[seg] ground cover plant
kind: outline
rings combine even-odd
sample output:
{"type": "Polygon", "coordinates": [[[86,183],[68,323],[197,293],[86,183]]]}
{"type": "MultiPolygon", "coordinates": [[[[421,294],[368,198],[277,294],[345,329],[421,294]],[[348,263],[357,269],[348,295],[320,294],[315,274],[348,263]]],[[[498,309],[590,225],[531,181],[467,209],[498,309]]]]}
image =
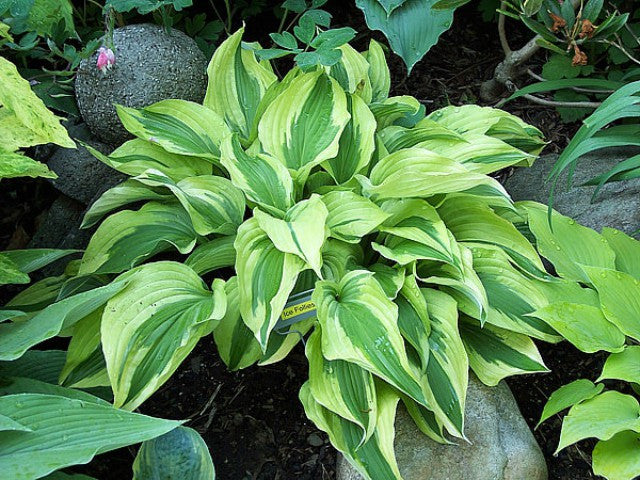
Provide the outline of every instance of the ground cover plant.
{"type": "MultiPolygon", "coordinates": [[[[541,132],[508,113],[478,106],[446,107],[425,117],[413,96],[389,97],[390,77],[382,49],[374,41],[363,55],[344,43],[335,46],[341,57],[331,66],[305,64],[278,80],[268,61],[256,58],[256,45],[243,45],[240,30],[217,49],[209,68],[209,87],[203,104],[169,99],[139,110],[119,107],[122,123],[135,137],[107,157],[93,150],[100,160],[132,178],[106,192],[86,213],[84,226],[99,225],[80,261],[71,262],[62,276],[38,281],[4,306],[0,351],[4,373],[35,378],[10,380],[14,395],[33,395],[36,384],[61,402],[88,389],[113,401],[106,412],[125,419],[166,381],[202,337],[213,334],[221,356],[231,369],[280,361],[304,338],[310,377],[299,394],[308,416],[367,478],[400,478],[393,454],[393,422],[397,402],[402,401],[422,431],[437,441],[464,437],[464,408],[469,366],[485,384],[494,385],[507,376],[546,370],[532,338],[556,343],[564,337],[552,324],[562,319],[553,312],[541,319],[532,314],[560,301],[586,295],[579,279],[555,277],[546,272],[539,254],[548,255],[531,234],[548,210],[540,204],[513,204],[501,185],[488,174],[509,166],[531,164],[544,145],[541,132]],[[31,349],[56,334],[71,337],[67,352],[31,349]],[[57,359],[45,377],[36,367],[44,356],[57,359]]],[[[109,431],[80,456],[71,451],[62,463],[50,466],[47,449],[30,453],[34,479],[56,468],[88,461],[95,453],[152,438],[176,427],[177,423],[135,416],[148,427],[115,442],[109,431]]],[[[30,446],[42,444],[43,434],[28,416],[17,418],[15,411],[7,408],[7,419],[29,428],[30,446]]],[[[13,445],[0,443],[0,456],[11,469],[13,445]]],[[[163,443],[157,441],[142,453],[161,452],[163,443]]],[[[57,435],[66,428],[64,420],[57,418],[57,435]]],[[[93,394],[87,402],[106,407],[93,394]]],[[[94,426],[86,421],[84,435],[94,426]]],[[[23,402],[43,401],[29,396],[23,402]]]]}

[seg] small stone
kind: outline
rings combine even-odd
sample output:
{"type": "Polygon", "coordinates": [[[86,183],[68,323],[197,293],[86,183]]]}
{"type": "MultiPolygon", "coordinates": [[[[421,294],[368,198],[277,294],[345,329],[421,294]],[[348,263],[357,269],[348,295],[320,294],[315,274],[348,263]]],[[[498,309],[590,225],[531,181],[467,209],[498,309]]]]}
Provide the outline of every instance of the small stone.
{"type": "Polygon", "coordinates": [[[91,130],[101,141],[114,146],[119,145],[131,137],[121,124],[115,109],[115,104],[138,108],[144,107],[164,99],[175,98],[201,102],[205,96],[207,60],[194,40],[178,30],[172,29],[167,32],[160,26],[149,24],[138,24],[115,29],[113,35],[115,58],[115,64],[104,73],[97,68],[98,52],[80,63],[75,84],[77,103],[83,118],[91,130]]]}
{"type": "Polygon", "coordinates": [[[323,445],[324,443],[322,439],[318,434],[314,433],[311,433],[307,438],[307,440],[308,444],[314,447],[319,447],[323,445]]]}
{"type": "MultiPolygon", "coordinates": [[[[458,445],[443,445],[433,441],[419,431],[404,407],[399,406],[395,424],[396,429],[395,450],[400,472],[404,480],[546,480],[548,476],[544,457],[519,410],[511,392],[504,382],[495,387],[486,387],[474,375],[470,375],[466,405],[465,432],[471,444],[457,439],[458,445]]],[[[343,456],[338,455],[337,480],[362,480],[362,476],[353,468],[343,456]]]]}
{"type": "MultiPolygon", "coordinates": [[[[553,207],[561,213],[572,218],[581,224],[599,231],[606,226],[621,230],[628,234],[636,232],[640,227],[640,178],[606,184],[591,203],[591,198],[595,190],[596,186],[580,186],[584,182],[609,170],[623,160],[638,154],[638,148],[611,148],[586,155],[580,158],[575,170],[571,188],[567,188],[567,170],[560,177],[555,194],[553,207]]],[[[532,167],[516,169],[515,173],[505,182],[505,187],[515,201],[522,200],[530,200],[548,204],[551,182],[547,181],[548,175],[557,159],[558,155],[545,155],[536,161],[532,167]]]]}

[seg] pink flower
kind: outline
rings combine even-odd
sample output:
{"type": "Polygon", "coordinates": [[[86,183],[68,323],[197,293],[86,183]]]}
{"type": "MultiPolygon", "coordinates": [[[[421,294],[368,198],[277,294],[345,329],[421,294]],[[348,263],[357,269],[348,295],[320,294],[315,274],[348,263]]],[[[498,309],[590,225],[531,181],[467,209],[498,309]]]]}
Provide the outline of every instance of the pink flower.
{"type": "Polygon", "coordinates": [[[96,65],[97,67],[103,74],[110,70],[115,63],[115,56],[113,51],[109,48],[103,46],[98,49],[98,57],[96,65]]]}

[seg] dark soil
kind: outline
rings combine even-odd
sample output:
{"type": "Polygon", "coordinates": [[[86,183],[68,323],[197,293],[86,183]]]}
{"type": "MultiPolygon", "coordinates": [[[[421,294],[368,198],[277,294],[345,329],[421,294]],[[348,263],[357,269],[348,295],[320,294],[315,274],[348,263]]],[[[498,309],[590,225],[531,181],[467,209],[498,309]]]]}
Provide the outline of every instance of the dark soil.
{"type": "MultiPolygon", "coordinates": [[[[212,338],[208,337],[202,341],[165,386],[142,406],[141,413],[176,419],[189,419],[188,425],[199,431],[210,447],[219,479],[224,480],[329,480],[335,478],[335,453],[324,433],[318,431],[306,418],[298,398],[298,392],[307,375],[307,364],[300,346],[284,361],[271,366],[250,368],[240,372],[228,372],[218,356],[212,338]]],[[[481,81],[490,77],[501,55],[494,24],[485,23],[472,5],[457,11],[453,28],[442,36],[440,41],[416,67],[409,79],[400,59],[391,55],[393,95],[412,94],[426,105],[428,112],[449,104],[477,103],[481,81]]],[[[533,428],[549,395],[557,388],[577,378],[596,378],[603,362],[599,355],[585,355],[565,344],[555,346],[541,345],[541,351],[552,373],[511,379],[509,383],[529,425],[533,428]]],[[[24,248],[35,232],[42,216],[57,194],[45,180],[18,179],[2,182],[0,189],[0,248],[24,248]]],[[[590,469],[590,446],[571,447],[553,457],[561,426],[560,417],[554,417],[534,432],[547,458],[551,480],[576,480],[593,478],[590,469]]],[[[508,103],[504,108],[541,129],[550,143],[547,152],[562,150],[578,126],[562,124],[555,110],[522,102],[508,103]]],[[[118,480],[130,478],[135,449],[130,448],[101,455],[88,466],[76,469],[102,480],[118,480]]],[[[356,47],[365,48],[371,35],[383,42],[380,32],[371,33],[366,30],[362,14],[349,2],[328,2],[338,26],[349,25],[364,33],[357,38],[356,47]]],[[[528,40],[521,27],[512,25],[514,46],[528,40]]],[[[249,33],[256,28],[248,25],[249,33]]]]}

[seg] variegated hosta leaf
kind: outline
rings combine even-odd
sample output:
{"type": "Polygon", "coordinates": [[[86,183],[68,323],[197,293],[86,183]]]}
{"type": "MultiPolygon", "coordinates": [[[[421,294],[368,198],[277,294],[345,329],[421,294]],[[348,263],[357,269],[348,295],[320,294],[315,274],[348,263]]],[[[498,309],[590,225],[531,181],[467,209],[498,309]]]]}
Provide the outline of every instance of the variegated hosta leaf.
{"type": "Polygon", "coordinates": [[[597,290],[602,310],[606,318],[620,329],[624,334],[640,341],[640,281],[628,274],[604,268],[590,267],[583,265],[582,269],[588,276],[590,282],[597,290]]]}
{"type": "Polygon", "coordinates": [[[363,475],[366,480],[375,480],[379,479],[402,480],[397,466],[393,444],[395,432],[394,425],[398,396],[390,387],[382,382],[376,382],[377,404],[378,410],[375,433],[365,444],[361,445],[361,430],[359,426],[337,415],[325,408],[315,400],[308,382],[302,385],[299,395],[307,416],[320,429],[327,433],[334,447],[343,453],[350,463],[363,475]]]}
{"type": "Polygon", "coordinates": [[[432,411],[417,403],[405,395],[401,395],[401,399],[407,411],[420,431],[436,442],[443,444],[449,444],[453,443],[446,437],[444,426],[432,411]]]}
{"type": "Polygon", "coordinates": [[[604,316],[600,308],[587,305],[575,304],[567,302],[558,302],[543,307],[529,314],[543,320],[578,349],[588,353],[593,353],[598,351],[621,352],[625,343],[625,335],[612,323],[604,316]]]}
{"type": "Polygon", "coordinates": [[[536,346],[528,336],[499,328],[487,323],[482,328],[475,320],[463,317],[460,327],[460,331],[468,356],[470,365],[474,372],[483,383],[490,386],[495,386],[504,378],[514,375],[548,371],[540,355],[536,346]]]}
{"type": "Polygon", "coordinates": [[[370,104],[369,106],[375,117],[377,123],[378,131],[393,124],[397,120],[407,115],[414,115],[419,111],[420,107],[418,100],[411,96],[405,95],[386,98],[379,102],[370,104]]]}
{"type": "Polygon", "coordinates": [[[9,321],[0,323],[0,360],[14,360],[22,356],[27,350],[35,345],[59,334],[62,329],[70,328],[77,322],[104,304],[108,299],[112,297],[125,287],[126,282],[115,282],[105,286],[71,296],[46,307],[31,318],[26,319],[18,317],[16,321],[9,321]]]}
{"type": "Polygon", "coordinates": [[[44,164],[30,158],[20,153],[11,152],[0,149],[0,178],[32,177],[57,178],[57,175],[44,164]]]}
{"type": "Polygon", "coordinates": [[[15,65],[4,58],[0,58],[0,81],[3,87],[0,93],[0,104],[2,108],[0,115],[0,138],[2,138],[2,145],[0,149],[11,152],[19,149],[41,144],[52,143],[68,148],[75,148],[75,144],[68,135],[59,118],[46,108],[45,104],[31,89],[30,82],[21,77],[15,65]]]}
{"type": "Polygon", "coordinates": [[[388,299],[379,283],[375,279],[373,273],[362,270],[355,270],[346,274],[339,283],[328,281],[318,281],[312,298],[317,308],[317,316],[322,329],[322,350],[325,358],[329,360],[342,360],[357,364],[388,382],[420,403],[426,405],[426,401],[418,380],[409,363],[403,340],[397,324],[397,306],[388,299]]]}
{"type": "Polygon", "coordinates": [[[235,264],[236,254],[234,246],[235,236],[223,236],[209,241],[198,246],[194,250],[184,263],[193,269],[197,274],[202,275],[221,268],[227,267],[231,267],[235,264]]]}
{"type": "Polygon", "coordinates": [[[435,122],[422,120],[419,125],[412,128],[392,125],[382,129],[379,133],[381,139],[389,152],[392,153],[404,148],[408,148],[417,146],[422,143],[432,140],[440,140],[449,144],[455,145],[468,143],[462,135],[435,122]]]}
{"type": "Polygon", "coordinates": [[[215,342],[220,356],[228,368],[233,371],[245,368],[257,362],[262,355],[260,346],[253,333],[243,322],[240,313],[240,302],[237,277],[233,276],[225,285],[225,291],[227,299],[227,311],[213,333],[215,342]]]}
{"type": "Polygon", "coordinates": [[[221,44],[216,50],[207,69],[209,80],[204,105],[217,113],[226,123],[231,130],[240,134],[242,138],[249,139],[258,106],[268,87],[278,79],[269,68],[257,61],[253,50],[242,48],[242,38],[245,28],[241,28],[221,44]]]}
{"type": "Polygon", "coordinates": [[[361,440],[359,446],[365,443],[374,434],[377,417],[376,391],[372,374],[368,371],[352,363],[340,360],[329,361],[324,358],[321,348],[321,330],[317,328],[307,341],[306,348],[306,353],[309,363],[309,379],[308,383],[314,400],[330,411],[355,424],[361,429],[361,440]]]}
{"type": "Polygon", "coordinates": [[[368,270],[374,273],[374,277],[383,289],[386,295],[390,300],[394,300],[397,296],[405,281],[406,268],[397,266],[392,267],[382,263],[376,263],[367,267],[368,270]]]}
{"type": "Polygon", "coordinates": [[[102,223],[90,240],[82,260],[79,273],[119,273],[140,263],[150,256],[174,246],[179,252],[185,254],[191,251],[195,245],[197,236],[187,212],[178,204],[161,204],[151,201],[137,211],[126,210],[113,214],[102,223]]]}
{"type": "Polygon", "coordinates": [[[424,283],[434,285],[439,285],[441,290],[445,291],[458,302],[458,308],[463,312],[482,321],[486,318],[489,307],[486,291],[473,266],[473,254],[467,247],[453,243],[455,261],[458,268],[451,265],[426,261],[419,261],[416,267],[417,278],[424,283]]]}
{"type": "Polygon", "coordinates": [[[254,202],[269,212],[282,215],[294,204],[294,190],[293,181],[287,169],[280,161],[268,155],[259,153],[255,155],[251,155],[244,151],[236,136],[229,136],[223,142],[221,163],[229,173],[232,183],[243,191],[249,201],[254,202]]]}
{"type": "Polygon", "coordinates": [[[135,109],[118,105],[116,109],[123,126],[130,132],[138,137],[160,146],[171,153],[201,157],[213,162],[219,160],[220,154],[220,145],[225,136],[229,134],[229,130],[222,117],[206,107],[193,102],[177,99],[167,99],[140,109],[135,109]]]}
{"type": "Polygon", "coordinates": [[[469,171],[488,174],[510,166],[531,166],[536,157],[512,146],[501,140],[484,135],[476,134],[464,134],[465,142],[452,142],[446,139],[434,138],[420,142],[417,146],[431,150],[443,156],[454,159],[459,162],[464,164],[469,171]]]}
{"type": "Polygon", "coordinates": [[[322,256],[321,249],[329,233],[326,227],[328,212],[327,208],[319,196],[314,194],[307,200],[301,201],[288,210],[283,219],[276,218],[255,208],[254,216],[259,226],[267,235],[276,248],[282,252],[295,255],[301,259],[321,277],[322,256]]]}
{"type": "Polygon", "coordinates": [[[390,216],[368,199],[349,191],[339,191],[335,190],[326,194],[321,197],[328,211],[328,216],[326,222],[330,232],[330,236],[349,243],[358,243],[366,235],[372,232],[390,216]]]}
{"type": "Polygon", "coordinates": [[[336,79],[343,89],[349,94],[356,95],[360,98],[367,104],[372,101],[372,86],[369,77],[369,70],[370,66],[365,57],[348,44],[345,44],[337,48],[342,52],[340,61],[334,65],[330,67],[329,72],[332,77],[336,79]]]}
{"type": "Polygon", "coordinates": [[[550,301],[539,287],[542,282],[531,278],[513,267],[506,253],[500,248],[485,247],[477,244],[468,244],[473,254],[473,267],[483,285],[487,295],[489,306],[486,318],[486,322],[502,328],[534,337],[549,342],[558,342],[563,339],[553,327],[553,323],[541,321],[539,317],[530,315],[535,311],[548,305],[550,301]]]}
{"type": "Polygon", "coordinates": [[[422,291],[426,299],[430,321],[431,331],[429,336],[430,354],[425,375],[422,380],[429,406],[434,412],[439,420],[453,436],[464,438],[464,416],[469,364],[463,343],[458,330],[458,314],[456,302],[451,296],[437,290],[425,289],[422,291]]]}
{"type": "Polygon", "coordinates": [[[361,268],[363,263],[364,255],[362,248],[359,244],[349,243],[329,238],[325,243],[322,252],[323,263],[322,268],[323,279],[339,282],[347,272],[361,268]]]}
{"type": "Polygon", "coordinates": [[[6,255],[0,254],[0,285],[15,284],[26,284],[30,282],[30,278],[26,273],[22,272],[18,266],[10,259],[6,255]]]}
{"type": "Polygon", "coordinates": [[[516,207],[520,210],[526,212],[529,228],[536,239],[538,251],[553,264],[558,274],[562,277],[584,283],[590,283],[589,278],[580,266],[584,265],[615,270],[615,254],[603,237],[593,230],[578,224],[573,220],[554,211],[551,218],[552,230],[550,227],[547,214],[548,206],[533,202],[517,202],[516,207]]]}
{"type": "Polygon", "coordinates": [[[372,89],[372,102],[382,102],[388,98],[390,89],[390,72],[385,58],[384,51],[379,43],[371,38],[369,45],[369,50],[363,54],[369,63],[369,68],[368,73],[372,89]]]}
{"type": "Polygon", "coordinates": [[[213,233],[229,235],[234,234],[238,226],[242,223],[245,209],[244,195],[228,179],[218,176],[210,175],[185,178],[177,183],[159,171],[149,170],[135,179],[149,186],[167,188],[176,196],[191,218],[194,230],[200,235],[208,235],[213,233]]]}
{"type": "Polygon", "coordinates": [[[213,284],[213,292],[208,290],[198,275],[190,268],[180,263],[163,261],[149,264],[136,268],[118,277],[122,281],[129,280],[127,288],[110,300],[106,305],[101,324],[101,339],[108,372],[114,394],[114,405],[131,410],[135,409],[159,388],[171,375],[191,351],[200,338],[213,330],[214,322],[222,318],[226,310],[226,300],[223,280],[216,279],[213,284]]]}
{"type": "Polygon", "coordinates": [[[0,254],[0,285],[15,283],[29,283],[29,273],[42,268],[55,261],[75,253],[81,252],[81,250],[63,249],[54,249],[38,248],[36,249],[26,249],[6,250],[0,254]]]}
{"type": "Polygon", "coordinates": [[[427,116],[425,121],[434,121],[450,129],[463,134],[485,134],[502,140],[527,152],[533,150],[517,145],[518,141],[523,142],[524,140],[537,141],[540,148],[545,145],[542,139],[543,135],[537,128],[527,124],[517,117],[503,110],[473,105],[466,105],[462,106],[450,106],[439,109],[427,116]]]}
{"type": "Polygon", "coordinates": [[[104,192],[91,206],[85,214],[81,228],[88,228],[99,222],[104,216],[125,205],[145,200],[152,200],[161,201],[170,199],[172,195],[168,192],[164,192],[146,185],[134,179],[127,179],[122,183],[104,192]]]}
{"type": "Polygon", "coordinates": [[[423,200],[417,199],[388,200],[380,205],[390,216],[378,230],[387,234],[384,245],[374,242],[371,247],[387,258],[403,265],[419,260],[427,259],[456,265],[456,260],[453,252],[452,241],[445,225],[440,218],[435,208],[423,200]]]}
{"type": "MultiPolygon", "coordinates": [[[[412,275],[408,275],[403,279],[403,283],[398,296],[396,297],[395,302],[398,307],[398,325],[402,335],[412,348],[420,362],[420,370],[422,374],[426,373],[429,362],[430,352],[429,338],[431,333],[431,324],[426,299],[417,284],[415,277],[412,275]]],[[[409,354],[413,351],[409,349],[409,354]]]]}
{"type": "Polygon", "coordinates": [[[321,71],[303,74],[292,80],[288,87],[267,107],[258,125],[258,137],[265,152],[281,161],[291,172],[294,179],[303,181],[314,166],[338,154],[340,136],[350,117],[347,107],[346,96],[338,82],[321,71]]]}
{"type": "Polygon", "coordinates": [[[253,217],[242,224],[239,228],[234,244],[237,253],[236,266],[238,285],[240,312],[245,323],[254,334],[264,352],[268,343],[269,337],[280,316],[289,296],[295,285],[299,273],[306,268],[305,262],[295,255],[278,250],[269,237],[260,227],[257,219],[253,217]]]}
{"type": "Polygon", "coordinates": [[[615,253],[615,261],[616,269],[626,273],[640,280],[640,241],[634,239],[623,232],[612,228],[606,227],[602,229],[602,235],[615,253]]]}
{"type": "Polygon", "coordinates": [[[508,195],[502,186],[494,179],[485,175],[468,171],[464,166],[453,160],[438,155],[426,149],[415,147],[401,150],[390,154],[379,161],[372,170],[368,180],[361,176],[357,176],[363,187],[363,192],[367,195],[378,200],[390,198],[422,198],[444,193],[462,192],[478,186],[486,187],[508,198],[508,195]]]}
{"type": "Polygon", "coordinates": [[[171,178],[175,181],[179,181],[186,177],[211,174],[213,168],[210,162],[202,158],[171,153],[159,146],[145,140],[137,138],[126,142],[108,156],[103,154],[89,145],[84,145],[98,160],[120,172],[132,176],[140,175],[149,169],[158,170],[171,178]]]}
{"type": "Polygon", "coordinates": [[[438,208],[438,213],[458,242],[475,242],[491,244],[499,246],[508,254],[519,260],[529,263],[534,268],[540,271],[544,271],[544,266],[534,247],[517,229],[512,223],[499,216],[489,207],[479,202],[474,197],[450,195],[438,208]]]}
{"type": "Polygon", "coordinates": [[[65,363],[58,380],[61,385],[76,388],[88,388],[98,386],[110,386],[105,362],[101,347],[100,329],[103,307],[88,315],[73,326],[73,334],[67,350],[65,363]]]}
{"type": "Polygon", "coordinates": [[[339,142],[339,149],[335,157],[325,161],[322,165],[332,176],[338,184],[343,184],[352,179],[354,175],[363,170],[369,163],[375,148],[374,137],[376,129],[376,120],[366,103],[359,96],[347,94],[347,108],[351,117],[341,134],[339,142]]]}
{"type": "Polygon", "coordinates": [[[16,480],[40,479],[55,470],[73,465],[88,463],[95,455],[153,438],[177,427],[182,422],[155,418],[116,409],[96,397],[86,394],[78,399],[74,390],[57,387],[60,393],[54,394],[30,393],[12,394],[0,397],[0,411],[15,422],[25,427],[25,432],[3,432],[0,444],[0,470],[5,478],[16,480]]]}

